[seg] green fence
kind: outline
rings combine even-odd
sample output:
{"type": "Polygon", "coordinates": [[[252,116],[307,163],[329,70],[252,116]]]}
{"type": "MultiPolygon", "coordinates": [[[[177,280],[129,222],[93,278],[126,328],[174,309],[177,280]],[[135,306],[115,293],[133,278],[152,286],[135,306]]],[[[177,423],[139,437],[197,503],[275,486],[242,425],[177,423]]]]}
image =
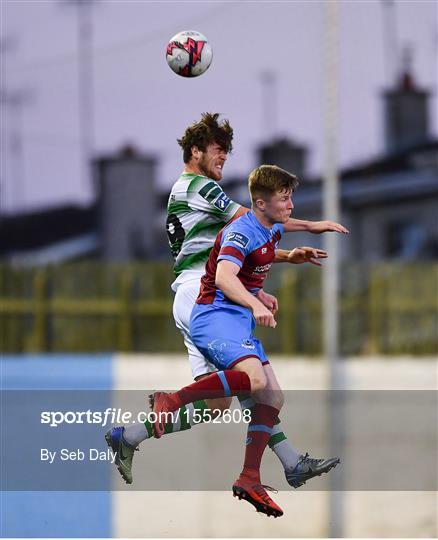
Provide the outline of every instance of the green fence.
{"type": "MultiPolygon", "coordinates": [[[[153,263],[113,265],[91,262],[38,268],[16,268],[0,265],[0,323],[1,351],[6,352],[93,352],[124,351],[169,352],[184,351],[182,338],[174,326],[172,315],[172,293],[169,286],[173,278],[170,265],[153,263]]],[[[358,265],[343,265],[341,273],[341,345],[343,354],[403,354],[430,355],[437,353],[437,294],[438,264],[398,265],[394,264],[358,265]]],[[[268,351],[274,353],[316,355],[321,353],[322,337],[321,304],[321,277],[323,270],[314,267],[275,265],[265,289],[278,295],[280,307],[277,330],[259,329],[257,333],[268,351]]]]}

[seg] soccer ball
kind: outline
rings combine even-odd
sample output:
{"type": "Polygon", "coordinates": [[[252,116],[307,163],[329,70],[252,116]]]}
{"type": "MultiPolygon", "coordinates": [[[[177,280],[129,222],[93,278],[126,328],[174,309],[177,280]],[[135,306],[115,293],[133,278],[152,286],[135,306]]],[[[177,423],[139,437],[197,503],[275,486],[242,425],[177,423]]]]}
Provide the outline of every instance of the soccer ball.
{"type": "Polygon", "coordinates": [[[171,38],[167,46],[166,56],[167,63],[174,72],[183,77],[196,77],[202,74],[207,70],[211,63],[213,54],[212,49],[206,37],[197,31],[182,31],[171,38]]]}

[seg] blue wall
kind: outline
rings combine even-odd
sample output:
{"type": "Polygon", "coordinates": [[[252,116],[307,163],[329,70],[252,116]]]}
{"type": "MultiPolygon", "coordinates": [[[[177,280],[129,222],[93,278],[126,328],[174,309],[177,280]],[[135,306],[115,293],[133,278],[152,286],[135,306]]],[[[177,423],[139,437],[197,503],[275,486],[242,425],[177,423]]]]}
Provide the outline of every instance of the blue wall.
{"type": "MultiPolygon", "coordinates": [[[[105,471],[108,491],[2,491],[1,496],[1,537],[112,537],[110,480],[108,467],[105,471]]],[[[108,390],[99,396],[107,406],[111,406],[111,391],[113,387],[113,357],[109,355],[78,356],[72,355],[48,355],[32,356],[3,356],[0,360],[0,377],[2,390],[108,390]]],[[[8,430],[4,425],[14,421],[13,414],[1,426],[2,445],[32,445],[31,437],[26,437],[26,429],[20,430],[20,425],[14,425],[14,436],[8,441],[8,430]]],[[[2,463],[2,467],[8,467],[8,463],[2,463]]],[[[12,472],[8,469],[9,478],[12,472]]]]}

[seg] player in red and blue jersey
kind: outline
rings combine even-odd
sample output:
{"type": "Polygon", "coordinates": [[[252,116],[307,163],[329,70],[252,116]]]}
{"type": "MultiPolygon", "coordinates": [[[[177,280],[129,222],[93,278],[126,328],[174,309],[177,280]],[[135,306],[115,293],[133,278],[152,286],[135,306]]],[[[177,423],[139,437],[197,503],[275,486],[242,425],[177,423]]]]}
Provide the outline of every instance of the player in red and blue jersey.
{"type": "MultiPolygon", "coordinates": [[[[229,199],[220,186],[224,165],[232,148],[233,130],[228,120],[219,121],[219,113],[204,113],[200,120],[187,128],[178,143],[183,150],[184,170],[172,188],[168,204],[167,229],[171,251],[175,258],[174,270],[177,277],[171,286],[175,293],[173,312],[175,323],[183,336],[193,377],[196,381],[218,370],[195,346],[190,335],[190,316],[200,289],[200,282],[205,270],[205,266],[219,231],[231,221],[250,211],[229,199]]],[[[142,442],[156,436],[152,424],[147,420],[143,423],[112,427],[105,435],[105,439],[116,455],[115,464],[123,479],[129,484],[133,483],[132,467],[134,452],[142,442]]],[[[166,425],[165,434],[172,434],[189,429],[196,424],[195,413],[200,412],[200,417],[221,411],[228,410],[233,398],[227,397],[210,400],[198,400],[183,407],[166,425]]],[[[301,485],[293,476],[293,469],[306,458],[291,445],[278,418],[268,445],[282,465],[287,482],[295,489],[301,485]]],[[[327,256],[325,251],[308,247],[297,247],[292,250],[277,250],[275,262],[286,262],[296,264],[310,263],[321,267],[321,260],[327,256]]],[[[349,233],[341,224],[328,221],[306,221],[290,218],[284,226],[286,232],[301,231],[317,234],[326,232],[349,233]]],[[[278,304],[276,297],[267,294],[261,289],[257,296],[271,309],[277,310],[278,304]]],[[[238,401],[243,409],[251,409],[254,404],[252,398],[238,401]]]]}
{"type": "MultiPolygon", "coordinates": [[[[239,268],[238,277],[243,287],[255,297],[261,292],[265,278],[275,258],[275,250],[284,231],[283,224],[277,223],[271,228],[265,227],[257,218],[255,212],[251,211],[223,229],[218,235],[206,266],[206,273],[201,280],[201,289],[192,314],[190,327],[192,336],[202,354],[215,358],[215,366],[219,369],[229,369],[246,358],[257,357],[264,364],[269,363],[260,343],[252,334],[255,324],[254,316],[247,307],[229,299],[215,283],[219,261],[230,261],[232,270],[239,268]],[[230,339],[230,316],[232,319],[233,337],[230,339]],[[208,313],[208,327],[204,323],[204,318],[208,313]],[[212,339],[211,325],[214,327],[214,339],[212,339]]],[[[269,318],[274,317],[270,311],[269,318]]]]}
{"type": "MultiPolygon", "coordinates": [[[[249,178],[249,186],[252,202],[252,211],[226,226],[219,234],[206,266],[206,273],[202,279],[201,290],[191,317],[190,330],[193,341],[198,348],[219,371],[207,376],[175,393],[168,394],[157,392],[152,396],[153,411],[158,415],[154,428],[158,439],[164,430],[164,424],[161,419],[184,405],[200,399],[250,395],[256,401],[251,413],[243,470],[233,486],[233,494],[253,504],[258,511],[277,517],[283,514],[281,508],[270,498],[260,480],[260,465],[262,456],[284,400],[280,387],[261,343],[253,335],[254,325],[276,328],[275,311],[269,298],[263,294],[263,284],[275,256],[275,249],[284,231],[283,224],[289,220],[293,208],[292,193],[298,184],[296,177],[278,167],[263,165],[252,172],[249,178]]],[[[329,470],[340,462],[337,458],[322,460],[312,459],[306,454],[291,473],[296,483],[302,485],[306,480],[329,470]]]]}

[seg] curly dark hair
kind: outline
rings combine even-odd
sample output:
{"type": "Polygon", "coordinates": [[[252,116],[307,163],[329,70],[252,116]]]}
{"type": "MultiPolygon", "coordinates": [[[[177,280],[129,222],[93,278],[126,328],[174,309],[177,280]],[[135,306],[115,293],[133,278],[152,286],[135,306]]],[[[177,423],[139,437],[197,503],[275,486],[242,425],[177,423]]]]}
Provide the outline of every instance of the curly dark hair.
{"type": "Polygon", "coordinates": [[[233,130],[228,120],[223,120],[222,122],[218,122],[219,113],[203,113],[200,121],[193,124],[186,129],[181,139],[177,139],[178,144],[183,148],[183,157],[184,163],[188,163],[192,155],[191,150],[193,146],[197,146],[202,151],[206,151],[207,146],[214,143],[218,144],[220,148],[229,153],[232,151],[233,130]]]}

